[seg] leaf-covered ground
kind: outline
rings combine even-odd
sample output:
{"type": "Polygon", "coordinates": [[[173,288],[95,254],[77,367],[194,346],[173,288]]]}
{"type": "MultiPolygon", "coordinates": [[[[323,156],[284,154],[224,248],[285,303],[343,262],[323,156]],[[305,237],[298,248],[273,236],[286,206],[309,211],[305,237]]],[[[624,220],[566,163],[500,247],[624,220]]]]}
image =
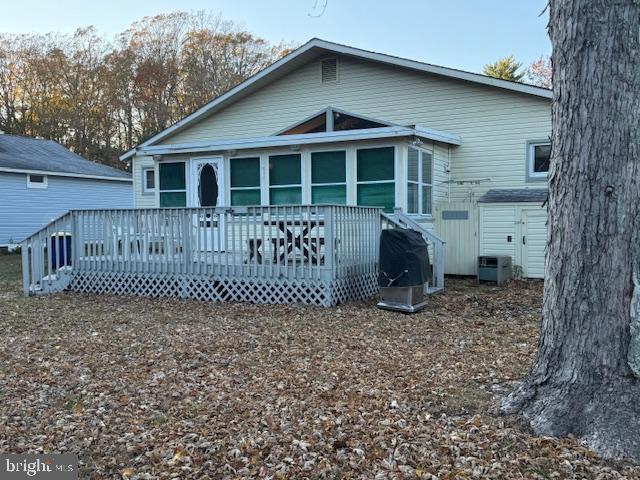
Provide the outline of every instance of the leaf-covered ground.
{"type": "Polygon", "coordinates": [[[169,479],[272,478],[439,478],[443,479],[498,478],[550,479],[555,478],[640,478],[640,467],[602,461],[573,439],[536,438],[519,419],[496,415],[493,388],[524,376],[536,347],[542,285],[538,282],[515,282],[504,288],[478,287],[469,280],[448,280],[447,293],[433,297],[426,311],[412,316],[380,311],[373,301],[328,309],[293,306],[263,306],[69,294],[32,298],[19,297],[15,257],[0,255],[0,332],[0,452],[77,452],[81,462],[81,478],[169,479]]]}

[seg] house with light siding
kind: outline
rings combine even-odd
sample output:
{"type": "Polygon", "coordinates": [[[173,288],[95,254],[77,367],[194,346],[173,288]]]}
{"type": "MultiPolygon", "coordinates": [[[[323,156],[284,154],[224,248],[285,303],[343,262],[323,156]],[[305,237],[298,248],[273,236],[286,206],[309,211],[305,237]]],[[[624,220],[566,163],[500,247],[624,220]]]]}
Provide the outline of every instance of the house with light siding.
{"type": "Polygon", "coordinates": [[[0,227],[0,247],[11,247],[17,245],[30,235],[61,215],[72,209],[107,208],[131,208],[133,204],[132,177],[127,172],[84,159],[54,141],[0,133],[0,227]]]}
{"type": "Polygon", "coordinates": [[[547,172],[549,164],[551,123],[551,90],[313,39],[273,64],[120,157],[131,164],[135,208],[294,205],[333,204],[383,207],[390,215],[399,210],[446,241],[445,273],[475,275],[478,255],[509,254],[525,277],[542,278],[544,271],[547,172]]]}

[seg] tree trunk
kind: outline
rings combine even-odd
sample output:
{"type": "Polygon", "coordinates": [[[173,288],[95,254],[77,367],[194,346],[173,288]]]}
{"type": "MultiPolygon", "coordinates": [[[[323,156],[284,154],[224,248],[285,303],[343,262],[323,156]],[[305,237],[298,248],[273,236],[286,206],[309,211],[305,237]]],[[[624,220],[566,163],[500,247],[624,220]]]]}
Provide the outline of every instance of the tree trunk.
{"type": "Polygon", "coordinates": [[[549,214],[545,283],[540,346],[529,376],[502,404],[506,412],[523,412],[538,434],[556,436],[572,434],[585,440],[594,450],[607,457],[628,457],[640,460],[640,44],[640,2],[636,0],[550,0],[550,33],[553,49],[552,157],[549,184],[549,214]]]}

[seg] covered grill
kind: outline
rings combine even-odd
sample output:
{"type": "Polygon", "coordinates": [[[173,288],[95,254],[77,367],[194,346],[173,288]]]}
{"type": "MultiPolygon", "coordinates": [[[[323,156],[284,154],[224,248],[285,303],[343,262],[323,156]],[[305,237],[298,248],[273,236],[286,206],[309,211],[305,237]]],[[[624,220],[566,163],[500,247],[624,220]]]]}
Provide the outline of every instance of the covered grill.
{"type": "Polygon", "coordinates": [[[378,280],[381,300],[378,304],[379,308],[411,313],[422,309],[426,304],[424,293],[427,285],[431,278],[431,270],[427,244],[420,233],[412,230],[400,229],[382,230],[380,242],[379,264],[380,268],[378,280]]]}

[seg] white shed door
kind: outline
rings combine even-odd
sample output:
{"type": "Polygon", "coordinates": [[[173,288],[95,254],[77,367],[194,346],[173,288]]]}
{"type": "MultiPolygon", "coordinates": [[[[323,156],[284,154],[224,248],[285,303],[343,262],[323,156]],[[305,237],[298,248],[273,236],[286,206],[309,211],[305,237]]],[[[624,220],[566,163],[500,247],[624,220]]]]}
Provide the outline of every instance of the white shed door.
{"type": "Polygon", "coordinates": [[[510,206],[493,206],[480,208],[480,255],[508,255],[515,259],[517,242],[516,237],[516,207],[510,206]]]}
{"type": "Polygon", "coordinates": [[[524,276],[531,278],[544,278],[544,270],[546,239],[546,223],[547,215],[545,210],[538,209],[532,210],[523,210],[523,224],[524,228],[522,241],[523,245],[523,271],[524,276]]]}

